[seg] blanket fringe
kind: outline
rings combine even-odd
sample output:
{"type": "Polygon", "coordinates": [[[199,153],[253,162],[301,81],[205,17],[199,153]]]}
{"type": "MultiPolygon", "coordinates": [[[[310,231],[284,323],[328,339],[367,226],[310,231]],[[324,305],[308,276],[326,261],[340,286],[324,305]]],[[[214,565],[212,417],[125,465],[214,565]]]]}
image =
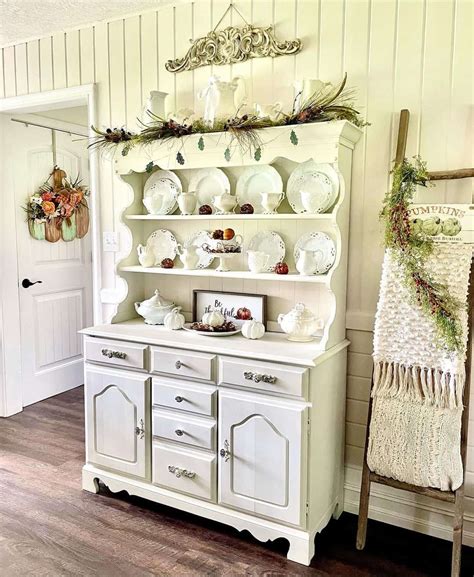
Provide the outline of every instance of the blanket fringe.
{"type": "Polygon", "coordinates": [[[438,368],[429,368],[415,365],[409,366],[392,361],[380,360],[374,360],[373,385],[371,393],[371,397],[395,397],[402,400],[432,405],[438,408],[454,409],[463,408],[463,394],[465,383],[465,372],[453,373],[444,371],[438,368]]]}

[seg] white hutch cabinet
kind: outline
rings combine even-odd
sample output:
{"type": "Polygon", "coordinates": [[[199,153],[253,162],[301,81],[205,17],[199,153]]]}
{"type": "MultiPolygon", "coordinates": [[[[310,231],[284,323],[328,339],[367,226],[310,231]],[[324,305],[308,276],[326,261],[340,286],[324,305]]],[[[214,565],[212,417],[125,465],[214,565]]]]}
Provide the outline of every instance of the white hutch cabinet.
{"type": "Polygon", "coordinates": [[[85,344],[87,462],[83,469],[83,488],[96,493],[99,479],[113,491],[122,491],[250,531],[261,542],[284,536],[290,543],[288,559],[308,565],[314,553],[314,537],[343,508],[343,477],[347,340],[345,336],[345,315],[350,176],[353,149],[361,131],[345,121],[294,127],[299,145],[290,144],[288,127],[265,129],[265,144],[260,161],[233,153],[228,163],[222,155],[230,137],[224,134],[207,136],[205,150],[200,150],[190,137],[186,144],[184,167],[176,163],[176,150],[164,145],[130,151],[129,155],[114,161],[123,184],[114,201],[124,207],[116,221],[125,245],[117,262],[116,314],[112,323],[83,329],[85,344]],[[176,171],[185,188],[194,169],[219,165],[226,172],[232,185],[247,165],[272,164],[280,173],[285,184],[295,165],[310,159],[332,165],[339,173],[340,191],[335,207],[328,214],[294,214],[285,202],[275,215],[145,215],[141,202],[146,166],[152,159],[160,168],[176,171]],[[135,249],[156,228],[170,228],[180,242],[196,230],[220,228],[231,226],[248,241],[256,231],[275,230],[285,239],[290,275],[246,272],[243,258],[233,271],[221,273],[212,268],[199,270],[143,268],[138,264],[135,249]],[[239,335],[220,340],[144,324],[135,314],[133,303],[145,299],[157,286],[165,296],[181,305],[190,320],[192,288],[203,288],[261,294],[268,296],[267,332],[261,340],[249,341],[239,335]],[[298,276],[292,259],[293,245],[303,233],[322,230],[336,241],[336,263],[326,275],[298,276]],[[278,331],[277,314],[288,310],[301,300],[324,320],[324,329],[314,342],[290,342],[278,331]]]}

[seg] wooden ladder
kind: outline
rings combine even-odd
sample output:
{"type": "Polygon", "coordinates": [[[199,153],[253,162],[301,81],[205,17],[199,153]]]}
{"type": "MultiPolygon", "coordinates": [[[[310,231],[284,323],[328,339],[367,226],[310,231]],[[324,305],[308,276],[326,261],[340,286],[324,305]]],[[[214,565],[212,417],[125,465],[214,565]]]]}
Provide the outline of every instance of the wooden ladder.
{"type": "MultiPolygon", "coordinates": [[[[464,512],[464,476],[462,485],[456,491],[445,491],[435,488],[417,486],[379,475],[369,470],[367,462],[367,454],[373,401],[370,395],[369,403],[360,495],[359,513],[356,546],[358,550],[364,549],[366,540],[370,487],[373,482],[400,489],[454,504],[453,541],[451,572],[451,577],[459,577],[461,564],[461,554],[464,512]]],[[[466,363],[466,383],[464,393],[464,408],[461,424],[461,444],[460,448],[463,470],[465,476],[469,412],[469,403],[471,372],[474,317],[474,258],[471,264],[468,299],[468,337],[466,363]]],[[[403,109],[400,116],[395,164],[400,164],[405,156],[409,119],[409,110],[403,109]]],[[[429,173],[429,179],[433,181],[440,180],[447,180],[474,177],[474,168],[429,173]]],[[[371,388],[373,387],[373,374],[371,388]]]]}

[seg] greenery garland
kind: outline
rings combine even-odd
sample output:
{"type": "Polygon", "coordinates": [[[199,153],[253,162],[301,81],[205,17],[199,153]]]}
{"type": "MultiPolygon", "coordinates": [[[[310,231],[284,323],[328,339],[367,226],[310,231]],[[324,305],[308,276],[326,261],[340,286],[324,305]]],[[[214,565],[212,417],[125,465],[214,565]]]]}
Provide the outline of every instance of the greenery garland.
{"type": "Polygon", "coordinates": [[[413,200],[417,185],[427,186],[429,178],[425,162],[416,156],[412,164],[406,159],[394,168],[392,189],[385,195],[381,217],[385,224],[385,246],[391,250],[403,272],[405,284],[413,294],[414,300],[426,314],[433,317],[440,345],[452,352],[462,350],[463,344],[463,332],[458,313],[462,307],[461,303],[450,295],[446,285],[434,281],[426,267],[426,259],[432,254],[434,246],[433,241],[419,229],[415,230],[409,219],[409,206],[413,200]]]}
{"type": "MultiPolygon", "coordinates": [[[[228,119],[217,119],[211,126],[201,118],[187,122],[187,118],[180,123],[172,119],[165,119],[157,116],[150,111],[147,111],[150,120],[147,124],[139,121],[143,128],[138,134],[132,133],[123,128],[108,128],[104,131],[92,127],[97,136],[89,146],[101,149],[110,149],[123,142],[122,155],[126,156],[134,145],[147,145],[157,141],[165,142],[175,138],[182,139],[190,135],[224,132],[231,134],[231,141],[224,152],[225,159],[229,161],[231,156],[230,147],[234,139],[243,154],[252,153],[256,161],[260,160],[263,144],[259,130],[263,128],[278,126],[285,126],[345,119],[361,127],[367,124],[360,116],[353,104],[354,90],[346,88],[347,73],[338,86],[326,86],[312,95],[297,107],[296,104],[302,94],[296,96],[291,113],[280,112],[278,118],[273,120],[268,117],[261,118],[254,114],[239,115],[238,110],[235,117],[228,119]]],[[[298,139],[293,129],[290,134],[290,140],[293,145],[298,145],[298,139]]],[[[177,154],[177,161],[184,165],[184,158],[181,152],[181,147],[177,154]]],[[[204,140],[200,137],[198,144],[199,150],[204,150],[204,140]]]]}

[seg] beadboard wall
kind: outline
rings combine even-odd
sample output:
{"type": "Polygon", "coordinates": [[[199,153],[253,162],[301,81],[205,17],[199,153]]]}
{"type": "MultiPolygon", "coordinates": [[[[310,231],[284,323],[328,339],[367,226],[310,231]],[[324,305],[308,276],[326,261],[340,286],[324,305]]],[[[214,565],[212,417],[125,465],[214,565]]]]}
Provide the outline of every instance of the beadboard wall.
{"type": "MultiPolygon", "coordinates": [[[[249,102],[283,102],[287,109],[292,105],[294,79],[309,77],[337,82],[347,70],[350,85],[357,87],[357,105],[371,124],[357,146],[353,163],[349,287],[347,324],[351,341],[348,376],[346,471],[346,510],[356,513],[371,369],[372,328],[383,252],[378,217],[381,201],[389,183],[389,170],[394,155],[399,109],[410,108],[411,116],[407,155],[422,154],[433,171],[472,165],[471,101],[472,97],[472,1],[463,0],[237,0],[235,4],[248,21],[258,25],[274,24],[280,38],[301,37],[304,48],[299,55],[274,59],[258,59],[232,66],[203,68],[173,76],[163,68],[167,59],[185,54],[190,40],[206,33],[216,25],[228,3],[220,0],[183,1],[128,18],[105,22],[4,48],[0,60],[0,98],[94,82],[98,83],[98,112],[101,126],[133,126],[150,89],[169,91],[168,110],[190,107],[202,112],[202,103],[196,97],[197,90],[203,87],[212,72],[227,80],[237,75],[246,77],[249,102]]],[[[371,503],[371,517],[450,539],[451,514],[448,507],[418,496],[375,486],[371,503]]],[[[114,177],[111,163],[102,162],[100,197],[103,230],[113,230],[113,212],[120,209],[114,203],[122,186],[114,177]]],[[[472,185],[469,180],[441,184],[419,194],[419,201],[472,203],[472,185]]],[[[471,425],[467,484],[466,543],[474,546],[474,422],[471,425]]],[[[114,294],[113,266],[122,255],[104,252],[102,288],[109,296],[114,294]]],[[[222,24],[240,23],[235,13],[226,17],[222,24]]],[[[104,316],[112,315],[112,308],[104,305],[104,316]]]]}

